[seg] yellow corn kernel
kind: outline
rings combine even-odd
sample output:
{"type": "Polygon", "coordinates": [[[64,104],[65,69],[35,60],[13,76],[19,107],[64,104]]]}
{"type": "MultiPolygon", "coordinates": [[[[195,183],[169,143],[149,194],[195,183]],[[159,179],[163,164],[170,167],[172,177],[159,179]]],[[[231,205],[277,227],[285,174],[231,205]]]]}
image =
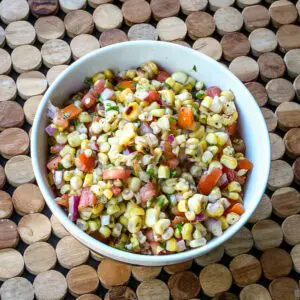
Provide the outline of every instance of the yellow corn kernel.
{"type": "Polygon", "coordinates": [[[224,96],[227,100],[228,101],[233,101],[234,99],[234,94],[230,91],[222,91],[220,95],[220,96],[224,96]]]}
{"type": "Polygon", "coordinates": [[[186,217],[188,221],[194,221],[196,218],[196,216],[194,212],[189,211],[185,213],[185,217],[186,217]]]}
{"type": "Polygon", "coordinates": [[[201,140],[199,144],[202,149],[203,153],[207,148],[207,142],[205,140],[201,140]]]}
{"type": "Polygon", "coordinates": [[[86,139],[82,141],[81,144],[81,148],[82,150],[89,149],[89,141],[90,140],[86,139]]]}
{"type": "MultiPolygon", "coordinates": [[[[200,114],[199,120],[201,124],[207,124],[207,116],[203,114],[200,114]]],[[[201,112],[201,108],[200,106],[200,110],[201,112]]]]}
{"type": "Polygon", "coordinates": [[[125,75],[127,78],[132,79],[136,76],[136,71],[131,69],[127,70],[127,71],[125,75]]]}
{"type": "Polygon", "coordinates": [[[215,133],[208,133],[206,137],[206,141],[211,145],[216,145],[218,141],[217,137],[215,133]]]}
{"type": "Polygon", "coordinates": [[[54,182],[53,175],[50,171],[48,174],[48,180],[50,185],[54,185],[54,182]]]}
{"type": "Polygon", "coordinates": [[[202,208],[201,205],[202,202],[204,197],[200,194],[196,194],[189,198],[188,201],[188,207],[190,211],[192,211],[197,214],[201,213],[202,208]]]}
{"type": "Polygon", "coordinates": [[[170,77],[166,79],[165,82],[165,83],[171,87],[172,89],[175,84],[177,82],[171,77],[170,77]]]}
{"type": "Polygon", "coordinates": [[[209,109],[210,109],[210,108],[212,104],[212,99],[213,101],[212,97],[208,96],[205,96],[201,103],[201,106],[206,108],[209,109]]]}
{"type": "Polygon", "coordinates": [[[70,185],[69,184],[65,184],[61,187],[60,192],[62,194],[64,194],[69,192],[70,190],[70,185]]]}
{"type": "Polygon", "coordinates": [[[139,232],[142,226],[142,220],[140,216],[133,216],[128,219],[128,231],[131,233],[135,233],[139,232]]]}
{"type": "Polygon", "coordinates": [[[136,207],[130,210],[130,215],[133,216],[141,216],[145,215],[145,212],[143,208],[140,207],[136,207]]]}
{"type": "Polygon", "coordinates": [[[111,234],[111,231],[109,227],[105,226],[101,226],[99,230],[100,234],[105,238],[109,238],[111,234]]]}
{"type": "Polygon", "coordinates": [[[228,198],[230,198],[232,200],[236,201],[240,200],[241,201],[242,199],[240,195],[238,194],[240,193],[234,192],[229,192],[228,194],[228,198]]]}
{"type": "Polygon", "coordinates": [[[108,205],[107,209],[107,213],[108,215],[112,215],[116,213],[120,212],[120,210],[119,206],[115,204],[110,204],[112,205],[108,205]]]}
{"type": "Polygon", "coordinates": [[[166,243],[166,250],[172,252],[176,252],[178,248],[177,245],[177,240],[174,238],[169,239],[166,243]]]}
{"type": "Polygon", "coordinates": [[[83,187],[87,187],[92,185],[93,181],[93,175],[91,174],[86,174],[84,179],[83,186],[83,187]]]}
{"type": "Polygon", "coordinates": [[[104,74],[99,72],[100,73],[96,73],[96,74],[92,76],[92,81],[94,85],[98,80],[104,80],[105,78],[104,74]]]}
{"type": "Polygon", "coordinates": [[[122,215],[119,219],[119,222],[126,227],[128,226],[128,218],[126,218],[126,217],[122,215]]]}
{"type": "Polygon", "coordinates": [[[223,154],[221,157],[220,162],[225,166],[228,168],[233,170],[236,169],[237,165],[237,160],[235,158],[228,155],[223,154]]]}
{"type": "Polygon", "coordinates": [[[226,144],[229,138],[228,134],[224,132],[216,132],[215,134],[217,138],[217,144],[220,146],[222,146],[226,144]]]}
{"type": "Polygon", "coordinates": [[[78,176],[73,176],[70,181],[70,185],[73,190],[77,190],[81,188],[82,186],[82,179],[81,177],[77,175],[78,176]]]}
{"type": "Polygon", "coordinates": [[[236,181],[233,181],[229,183],[227,187],[229,192],[235,192],[240,193],[242,190],[241,185],[240,183],[236,181]]]}
{"type": "Polygon", "coordinates": [[[193,225],[189,223],[185,223],[182,228],[182,238],[185,240],[192,240],[193,225]]]}
{"type": "Polygon", "coordinates": [[[186,200],[181,200],[178,202],[178,206],[177,207],[179,212],[187,212],[188,210],[188,201],[186,200]]]}
{"type": "Polygon", "coordinates": [[[237,213],[231,212],[232,213],[228,213],[226,217],[226,220],[229,225],[232,225],[237,222],[240,218],[240,217],[237,213]]]}
{"type": "Polygon", "coordinates": [[[202,139],[204,135],[205,131],[205,127],[201,125],[197,130],[191,133],[190,132],[190,137],[193,138],[202,139]]]}
{"type": "Polygon", "coordinates": [[[207,125],[208,125],[214,128],[221,129],[222,127],[223,122],[223,118],[222,116],[217,114],[213,114],[212,116],[208,116],[207,119],[207,125]]]}
{"type": "Polygon", "coordinates": [[[175,100],[175,94],[173,90],[162,90],[160,93],[163,101],[167,103],[168,104],[173,105],[175,100]]]}
{"type": "Polygon", "coordinates": [[[132,139],[135,138],[136,134],[136,128],[134,124],[132,123],[126,123],[123,129],[123,133],[120,138],[119,140],[119,144],[122,146],[127,146],[132,139]]]}
{"type": "Polygon", "coordinates": [[[74,156],[76,151],[75,148],[71,147],[68,145],[66,145],[60,152],[59,154],[63,157],[68,154],[72,155],[73,156],[74,156]]]}
{"type": "Polygon", "coordinates": [[[223,216],[222,215],[219,219],[221,223],[221,227],[223,231],[227,229],[229,226],[229,225],[225,217],[223,216]]]}
{"type": "Polygon", "coordinates": [[[225,126],[229,126],[236,122],[238,118],[238,112],[236,111],[229,117],[223,118],[223,125],[225,126]]]}
{"type": "Polygon", "coordinates": [[[154,226],[153,229],[156,234],[162,235],[169,226],[170,226],[171,222],[169,219],[161,219],[157,221],[154,226]]]}
{"type": "Polygon", "coordinates": [[[109,69],[105,69],[103,73],[104,73],[106,79],[112,79],[114,76],[113,72],[109,69]]]}
{"type": "Polygon", "coordinates": [[[69,182],[74,175],[74,172],[72,171],[64,171],[64,173],[63,177],[64,181],[68,182],[68,180],[69,182]]]}
{"type": "Polygon", "coordinates": [[[119,93],[117,94],[116,95],[117,100],[122,103],[125,102],[128,97],[133,97],[133,93],[131,89],[127,88],[125,89],[119,93]]]}
{"type": "Polygon", "coordinates": [[[103,192],[104,196],[109,199],[111,199],[113,196],[113,192],[109,189],[105,189],[103,192]]]}
{"type": "Polygon", "coordinates": [[[123,114],[124,118],[125,118],[131,121],[135,121],[138,117],[140,113],[140,110],[138,104],[135,102],[131,103],[130,103],[128,107],[126,107],[123,114]]]}
{"type": "Polygon", "coordinates": [[[92,214],[97,215],[98,215],[102,212],[104,208],[104,204],[100,203],[98,205],[92,208],[92,214]]]}
{"type": "Polygon", "coordinates": [[[145,225],[146,223],[147,227],[153,227],[156,222],[158,221],[159,217],[159,210],[155,208],[148,208],[146,212],[145,221],[145,225]]]}

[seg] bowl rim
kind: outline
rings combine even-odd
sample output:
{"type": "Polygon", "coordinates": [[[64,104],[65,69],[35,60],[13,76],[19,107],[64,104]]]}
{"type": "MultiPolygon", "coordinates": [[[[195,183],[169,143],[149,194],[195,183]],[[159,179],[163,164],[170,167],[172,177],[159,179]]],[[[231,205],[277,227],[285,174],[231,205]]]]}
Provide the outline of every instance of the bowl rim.
{"type": "Polygon", "coordinates": [[[48,89],[42,99],[36,113],[32,129],[31,142],[31,154],[34,173],[38,184],[49,208],[63,226],[77,239],[94,251],[98,252],[102,255],[124,262],[133,264],[155,266],[161,266],[186,261],[205,254],[218,247],[230,238],[244,226],[247,221],[255,210],[261,199],[265,191],[266,186],[270,169],[270,156],[271,151],[268,130],[265,122],[263,122],[264,126],[262,129],[267,139],[269,147],[267,153],[265,153],[267,166],[264,179],[260,185],[260,196],[256,201],[255,205],[252,210],[246,210],[241,219],[236,223],[228,228],[220,237],[216,237],[204,246],[178,253],[165,255],[149,255],[127,252],[112,247],[97,240],[80,229],[70,220],[62,209],[55,203],[44,179],[44,170],[39,168],[39,160],[38,135],[39,125],[43,117],[43,113],[46,108],[50,97],[59,82],[71,74],[76,67],[85,64],[86,61],[95,59],[102,54],[114,50],[121,50],[125,47],[146,46],[150,48],[159,45],[168,48],[177,48],[181,51],[187,54],[192,53],[198,55],[200,60],[206,60],[216,69],[223,68],[223,72],[233,80],[234,84],[239,85],[249,100],[255,102],[256,106],[255,110],[258,118],[264,119],[260,109],[255,100],[249,91],[240,80],[227,69],[211,58],[195,50],[173,43],[158,41],[132,41],[115,44],[95,50],[74,62],[58,76],[48,89]]]}

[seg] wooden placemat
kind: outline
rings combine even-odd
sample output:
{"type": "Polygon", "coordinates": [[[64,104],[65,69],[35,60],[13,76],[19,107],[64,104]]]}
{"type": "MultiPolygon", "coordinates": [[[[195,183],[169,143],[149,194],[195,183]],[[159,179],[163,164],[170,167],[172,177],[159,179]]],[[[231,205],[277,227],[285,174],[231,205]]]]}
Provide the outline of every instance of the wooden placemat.
{"type": "Polygon", "coordinates": [[[299,299],[300,261],[300,82],[300,0],[105,0],[2,0],[0,4],[0,131],[2,140],[0,155],[0,297],[4,300],[59,299],[98,300],[134,299],[143,300],[185,299],[202,300],[288,300],[299,299]],[[29,154],[29,131],[42,95],[60,73],[76,59],[95,49],[128,40],[164,40],[190,47],[221,62],[240,78],[255,98],[263,113],[270,133],[272,166],[267,188],[256,211],[245,226],[230,240],[211,252],[192,261],[165,267],[136,267],[112,261],[91,251],[75,240],[50,212],[35,182],[29,154]]]}

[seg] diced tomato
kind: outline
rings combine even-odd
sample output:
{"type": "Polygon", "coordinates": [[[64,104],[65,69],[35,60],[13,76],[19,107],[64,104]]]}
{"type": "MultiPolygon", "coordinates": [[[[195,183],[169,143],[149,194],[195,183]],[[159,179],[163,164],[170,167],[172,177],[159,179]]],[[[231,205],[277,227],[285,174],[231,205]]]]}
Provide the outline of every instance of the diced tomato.
{"type": "Polygon", "coordinates": [[[209,174],[202,176],[199,182],[198,187],[199,191],[205,195],[209,195],[209,194],[213,188],[217,185],[217,183],[222,175],[222,170],[218,168],[214,168],[209,174]]]}
{"type": "Polygon", "coordinates": [[[92,207],[96,205],[97,203],[97,199],[95,194],[91,192],[90,188],[88,187],[82,190],[80,199],[78,208],[80,212],[81,211],[87,207],[92,207]]]}
{"type": "Polygon", "coordinates": [[[238,170],[243,169],[248,170],[252,169],[253,165],[249,160],[245,158],[246,159],[240,160],[238,162],[238,166],[237,168],[238,170]]]}
{"type": "Polygon", "coordinates": [[[192,108],[188,107],[181,107],[179,112],[179,116],[178,123],[179,127],[183,129],[188,129],[192,130],[194,127],[195,123],[194,118],[194,114],[192,108]]]}
{"type": "Polygon", "coordinates": [[[71,104],[62,109],[63,111],[63,113],[65,118],[71,120],[76,119],[82,111],[82,109],[73,104],[71,104]]]}
{"type": "Polygon", "coordinates": [[[64,117],[64,114],[62,110],[58,110],[53,119],[53,124],[57,126],[58,128],[64,130],[62,129],[66,129],[69,125],[69,121],[68,119],[64,117]]]}
{"type": "Polygon", "coordinates": [[[229,213],[233,212],[239,215],[242,215],[243,214],[245,210],[242,204],[240,203],[236,203],[234,204],[227,209],[225,213],[226,213],[226,215],[229,213]]]}
{"type": "Polygon", "coordinates": [[[153,230],[151,229],[150,229],[146,231],[145,234],[146,237],[148,242],[152,242],[155,241],[154,238],[153,230]]]}
{"type": "Polygon", "coordinates": [[[221,92],[222,92],[220,88],[216,86],[213,86],[209,87],[206,91],[206,95],[211,97],[214,98],[216,96],[220,96],[221,92]]]}
{"type": "Polygon", "coordinates": [[[141,201],[141,205],[142,207],[146,207],[148,200],[149,202],[152,198],[157,196],[158,195],[158,191],[157,187],[155,183],[150,182],[146,184],[141,188],[139,195],[140,193],[141,201]]]}
{"type": "Polygon", "coordinates": [[[155,91],[149,91],[149,95],[148,96],[145,100],[149,102],[153,102],[159,100],[160,100],[160,96],[159,92],[155,91]]]}
{"type": "Polygon", "coordinates": [[[166,163],[171,170],[172,170],[176,169],[179,164],[179,160],[175,157],[170,159],[166,162],[166,163]]]}
{"type": "Polygon", "coordinates": [[[57,201],[55,202],[60,206],[64,206],[62,207],[68,208],[69,206],[69,196],[66,194],[65,194],[57,201]]]}
{"type": "Polygon", "coordinates": [[[98,97],[104,90],[105,88],[105,82],[104,80],[100,80],[94,85],[93,89],[97,94],[98,97]]]}
{"type": "Polygon", "coordinates": [[[156,76],[156,80],[161,82],[165,82],[165,80],[171,76],[171,74],[163,70],[160,70],[158,74],[156,76]]]}
{"type": "Polygon", "coordinates": [[[112,190],[114,196],[118,196],[122,191],[122,189],[120,187],[114,186],[113,185],[112,190]]]}
{"type": "Polygon", "coordinates": [[[58,170],[59,163],[60,163],[62,159],[61,156],[56,156],[56,157],[50,160],[47,164],[47,168],[50,170],[58,170]]]}
{"type": "Polygon", "coordinates": [[[173,159],[175,156],[175,155],[172,151],[172,147],[170,142],[168,141],[166,141],[164,147],[164,155],[167,160],[173,159]]]}
{"type": "Polygon", "coordinates": [[[186,218],[186,217],[179,216],[175,216],[175,217],[172,221],[171,223],[173,227],[174,226],[178,224],[184,223],[188,221],[186,218]]]}
{"type": "Polygon", "coordinates": [[[234,181],[236,181],[241,184],[244,184],[246,180],[246,177],[244,176],[237,176],[236,171],[230,169],[226,167],[223,167],[223,172],[227,175],[228,181],[228,183],[234,181]]]}
{"type": "Polygon", "coordinates": [[[80,167],[79,168],[84,172],[92,172],[94,169],[96,165],[96,157],[92,156],[87,156],[83,153],[82,152],[79,156],[80,167]]]}
{"type": "Polygon", "coordinates": [[[228,126],[227,129],[228,134],[232,136],[236,134],[237,132],[237,124],[236,122],[234,123],[233,124],[228,126]]]}
{"type": "Polygon", "coordinates": [[[120,167],[118,168],[111,168],[104,171],[102,175],[104,180],[106,180],[119,179],[124,180],[129,178],[131,174],[131,172],[129,169],[125,169],[125,168],[120,167]]]}
{"type": "Polygon", "coordinates": [[[96,105],[96,104],[98,100],[97,96],[90,90],[87,94],[86,93],[82,100],[82,104],[87,108],[89,109],[90,108],[96,105]]]}
{"type": "Polygon", "coordinates": [[[123,90],[128,88],[132,90],[133,91],[137,90],[136,89],[136,85],[134,81],[121,81],[117,86],[118,89],[122,89],[123,90]]]}

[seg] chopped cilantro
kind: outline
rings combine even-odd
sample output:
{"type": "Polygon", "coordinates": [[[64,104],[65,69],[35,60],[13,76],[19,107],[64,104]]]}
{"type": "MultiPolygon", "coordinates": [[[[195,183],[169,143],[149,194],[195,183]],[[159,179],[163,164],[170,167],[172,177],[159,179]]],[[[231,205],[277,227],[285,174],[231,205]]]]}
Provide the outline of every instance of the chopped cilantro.
{"type": "Polygon", "coordinates": [[[58,170],[63,170],[64,168],[62,164],[60,163],[58,163],[58,170]]]}
{"type": "Polygon", "coordinates": [[[196,97],[200,100],[204,99],[205,95],[205,92],[203,90],[199,90],[201,91],[197,92],[196,97]]]}
{"type": "Polygon", "coordinates": [[[160,247],[161,247],[165,249],[166,247],[166,242],[162,242],[161,244],[160,242],[160,247]]]}
{"type": "Polygon", "coordinates": [[[192,69],[193,71],[197,72],[197,68],[195,64],[192,69]]]}
{"type": "Polygon", "coordinates": [[[64,114],[64,118],[67,119],[72,115],[68,112],[64,114]]]}
{"type": "Polygon", "coordinates": [[[153,178],[155,177],[155,174],[154,169],[149,169],[147,172],[150,177],[153,178]]]}
{"type": "Polygon", "coordinates": [[[175,228],[179,230],[179,231],[181,235],[182,229],[184,224],[180,223],[181,224],[177,224],[176,223],[175,228]]]}
{"type": "Polygon", "coordinates": [[[176,170],[171,170],[170,174],[172,178],[176,177],[177,173],[176,170]]]}
{"type": "Polygon", "coordinates": [[[116,105],[116,106],[109,105],[108,107],[107,105],[106,112],[114,110],[118,112],[119,112],[119,106],[116,105]]]}

